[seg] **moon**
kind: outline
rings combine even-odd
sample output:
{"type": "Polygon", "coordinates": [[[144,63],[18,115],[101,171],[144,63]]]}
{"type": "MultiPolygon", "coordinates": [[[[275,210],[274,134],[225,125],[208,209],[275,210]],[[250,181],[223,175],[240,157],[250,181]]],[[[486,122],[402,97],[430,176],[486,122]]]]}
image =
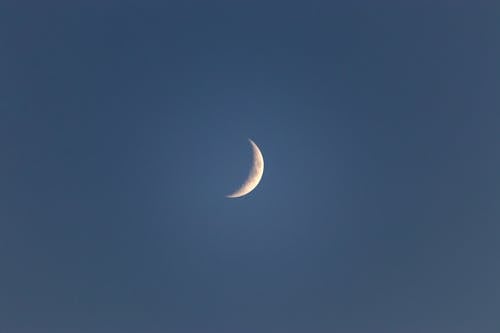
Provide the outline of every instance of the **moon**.
{"type": "Polygon", "coordinates": [[[253,154],[253,158],[252,167],[246,180],[235,192],[226,196],[228,198],[236,198],[241,197],[246,195],[256,188],[260,181],[263,175],[264,169],[264,161],[263,156],[260,150],[256,144],[250,139],[248,139],[251,145],[253,154]]]}

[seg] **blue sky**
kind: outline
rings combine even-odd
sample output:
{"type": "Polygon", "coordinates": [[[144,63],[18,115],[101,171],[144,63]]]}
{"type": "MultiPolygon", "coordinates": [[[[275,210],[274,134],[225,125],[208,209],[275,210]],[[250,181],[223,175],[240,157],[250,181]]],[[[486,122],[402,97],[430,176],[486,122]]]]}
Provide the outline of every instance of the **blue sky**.
{"type": "Polygon", "coordinates": [[[500,300],[499,224],[500,216],[500,98],[500,30],[497,4],[462,2],[378,3],[304,2],[189,2],[36,4],[0,3],[0,266],[0,332],[170,332],[174,333],[217,332],[357,333],[386,332],[498,332],[500,300]],[[247,138],[252,138],[261,149],[267,166],[261,183],[249,196],[236,200],[224,198],[246,177],[251,159],[247,138]]]}

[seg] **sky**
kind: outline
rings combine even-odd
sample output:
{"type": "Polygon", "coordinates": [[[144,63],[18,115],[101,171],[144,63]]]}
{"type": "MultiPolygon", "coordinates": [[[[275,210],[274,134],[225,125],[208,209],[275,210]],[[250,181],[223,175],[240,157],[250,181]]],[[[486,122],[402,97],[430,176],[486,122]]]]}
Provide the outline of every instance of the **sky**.
{"type": "Polygon", "coordinates": [[[500,331],[500,19],[500,5],[492,1],[360,1],[356,2],[260,1],[18,2],[1,1],[0,5],[0,331],[11,333],[162,333],[374,333],[491,333],[500,331]],[[247,177],[252,157],[248,137],[260,147],[266,163],[262,181],[254,191],[240,199],[226,199],[247,177]]]}

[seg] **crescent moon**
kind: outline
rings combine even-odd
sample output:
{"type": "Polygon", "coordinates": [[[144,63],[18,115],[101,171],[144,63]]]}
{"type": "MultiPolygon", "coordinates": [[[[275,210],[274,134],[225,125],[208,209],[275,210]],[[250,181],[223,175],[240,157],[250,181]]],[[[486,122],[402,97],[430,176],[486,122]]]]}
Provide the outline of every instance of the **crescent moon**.
{"type": "Polygon", "coordinates": [[[256,144],[250,139],[248,139],[252,147],[253,154],[253,158],[252,167],[246,180],[235,192],[225,197],[230,198],[236,198],[241,197],[249,193],[256,188],[260,181],[263,175],[264,169],[264,161],[263,156],[260,150],[256,144]]]}

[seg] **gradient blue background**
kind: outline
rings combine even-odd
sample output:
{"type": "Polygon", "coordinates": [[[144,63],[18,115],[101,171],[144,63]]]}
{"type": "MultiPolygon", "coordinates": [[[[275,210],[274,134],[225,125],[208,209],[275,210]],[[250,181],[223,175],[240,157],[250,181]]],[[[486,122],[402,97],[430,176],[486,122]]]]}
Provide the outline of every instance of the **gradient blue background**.
{"type": "Polygon", "coordinates": [[[103,332],[240,333],[365,333],[381,332],[408,333],[500,332],[500,6],[493,1],[358,2],[351,5],[345,3],[206,1],[119,3],[105,2],[1,2],[0,12],[0,331],[11,333],[103,332]],[[261,147],[267,167],[262,182],[248,197],[235,201],[224,198],[244,180],[251,160],[248,136],[261,147]]]}

